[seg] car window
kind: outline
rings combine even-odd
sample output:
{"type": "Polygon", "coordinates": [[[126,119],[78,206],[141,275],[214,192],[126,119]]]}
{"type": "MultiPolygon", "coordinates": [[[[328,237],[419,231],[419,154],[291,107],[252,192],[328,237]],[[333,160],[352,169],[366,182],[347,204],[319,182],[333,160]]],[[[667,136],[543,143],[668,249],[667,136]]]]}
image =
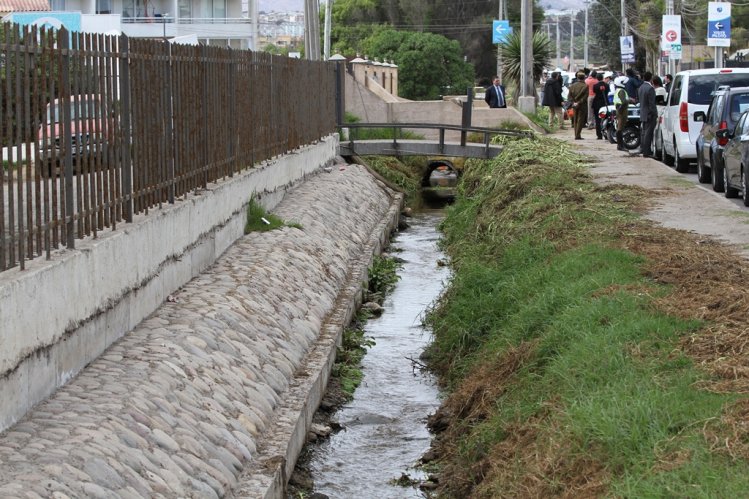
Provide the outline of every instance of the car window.
{"type": "Polygon", "coordinates": [[[672,106],[679,105],[683,77],[677,75],[673,83],[670,93],[669,105],[672,106]]]}
{"type": "Polygon", "coordinates": [[[736,126],[734,130],[734,136],[739,136],[744,134],[745,132],[743,131],[745,127],[746,119],[747,114],[746,113],[742,115],[741,114],[739,121],[736,126]]]}
{"type": "Polygon", "coordinates": [[[736,94],[731,97],[731,102],[730,117],[731,121],[735,121],[739,118],[741,114],[749,108],[749,93],[739,93],[741,94],[736,94]]]}
{"type": "Polygon", "coordinates": [[[749,113],[744,113],[742,116],[743,121],[741,131],[741,135],[745,135],[749,134],[749,113]]]}
{"type": "Polygon", "coordinates": [[[722,115],[722,111],[725,98],[725,95],[716,95],[712,101],[708,110],[708,114],[706,122],[712,125],[717,125],[720,121],[722,115]]]}
{"type": "Polygon", "coordinates": [[[720,85],[728,85],[732,87],[736,87],[749,86],[749,73],[719,73],[721,74],[693,75],[689,78],[687,99],[690,104],[708,105],[712,97],[711,95],[720,85]]]}

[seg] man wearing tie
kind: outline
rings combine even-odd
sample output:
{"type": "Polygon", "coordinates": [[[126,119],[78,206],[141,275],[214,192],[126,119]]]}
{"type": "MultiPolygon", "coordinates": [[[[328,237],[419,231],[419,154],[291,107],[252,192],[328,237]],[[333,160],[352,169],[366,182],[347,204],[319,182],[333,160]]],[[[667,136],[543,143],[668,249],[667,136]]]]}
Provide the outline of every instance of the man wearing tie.
{"type": "Polygon", "coordinates": [[[498,76],[494,76],[493,81],[493,85],[487,88],[485,94],[485,100],[490,108],[505,108],[507,107],[505,95],[505,90],[504,86],[500,84],[500,79],[498,76]]]}

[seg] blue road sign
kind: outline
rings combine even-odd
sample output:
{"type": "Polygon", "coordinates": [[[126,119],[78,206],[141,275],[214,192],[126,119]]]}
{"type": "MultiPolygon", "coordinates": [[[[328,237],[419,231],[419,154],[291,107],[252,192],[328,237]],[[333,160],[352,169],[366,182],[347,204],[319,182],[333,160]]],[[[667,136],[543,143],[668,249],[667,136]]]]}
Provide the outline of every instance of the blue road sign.
{"type": "Polygon", "coordinates": [[[512,29],[509,24],[509,20],[493,20],[492,39],[492,44],[498,44],[504,42],[505,38],[511,33],[512,33],[512,29]]]}

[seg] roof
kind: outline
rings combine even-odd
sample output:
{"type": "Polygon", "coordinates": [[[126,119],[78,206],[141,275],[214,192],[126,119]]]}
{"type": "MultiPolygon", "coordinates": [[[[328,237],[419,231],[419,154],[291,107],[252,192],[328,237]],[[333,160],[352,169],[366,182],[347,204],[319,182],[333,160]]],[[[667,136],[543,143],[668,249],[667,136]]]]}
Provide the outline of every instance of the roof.
{"type": "Polygon", "coordinates": [[[51,9],[48,0],[0,0],[0,12],[18,12],[41,11],[50,11],[51,9]]]}

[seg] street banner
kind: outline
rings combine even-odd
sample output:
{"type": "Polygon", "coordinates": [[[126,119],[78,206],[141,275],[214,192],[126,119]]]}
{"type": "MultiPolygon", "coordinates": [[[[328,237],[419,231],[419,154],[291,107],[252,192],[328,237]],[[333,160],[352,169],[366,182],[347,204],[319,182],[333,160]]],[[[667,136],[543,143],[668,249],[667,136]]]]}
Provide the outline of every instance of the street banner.
{"type": "Polygon", "coordinates": [[[681,59],[682,46],[681,39],[681,15],[662,15],[662,32],[661,39],[662,51],[668,53],[668,56],[672,59],[681,59]]]}
{"type": "Polygon", "coordinates": [[[492,30],[492,44],[498,44],[503,43],[508,35],[512,33],[512,29],[509,24],[509,20],[494,20],[492,30]]]}
{"type": "Polygon", "coordinates": [[[633,36],[620,36],[620,41],[621,63],[635,63],[635,53],[634,49],[633,36]]]}
{"type": "Polygon", "coordinates": [[[708,26],[707,45],[714,47],[730,47],[731,18],[731,4],[727,2],[708,2],[708,26]]]}

